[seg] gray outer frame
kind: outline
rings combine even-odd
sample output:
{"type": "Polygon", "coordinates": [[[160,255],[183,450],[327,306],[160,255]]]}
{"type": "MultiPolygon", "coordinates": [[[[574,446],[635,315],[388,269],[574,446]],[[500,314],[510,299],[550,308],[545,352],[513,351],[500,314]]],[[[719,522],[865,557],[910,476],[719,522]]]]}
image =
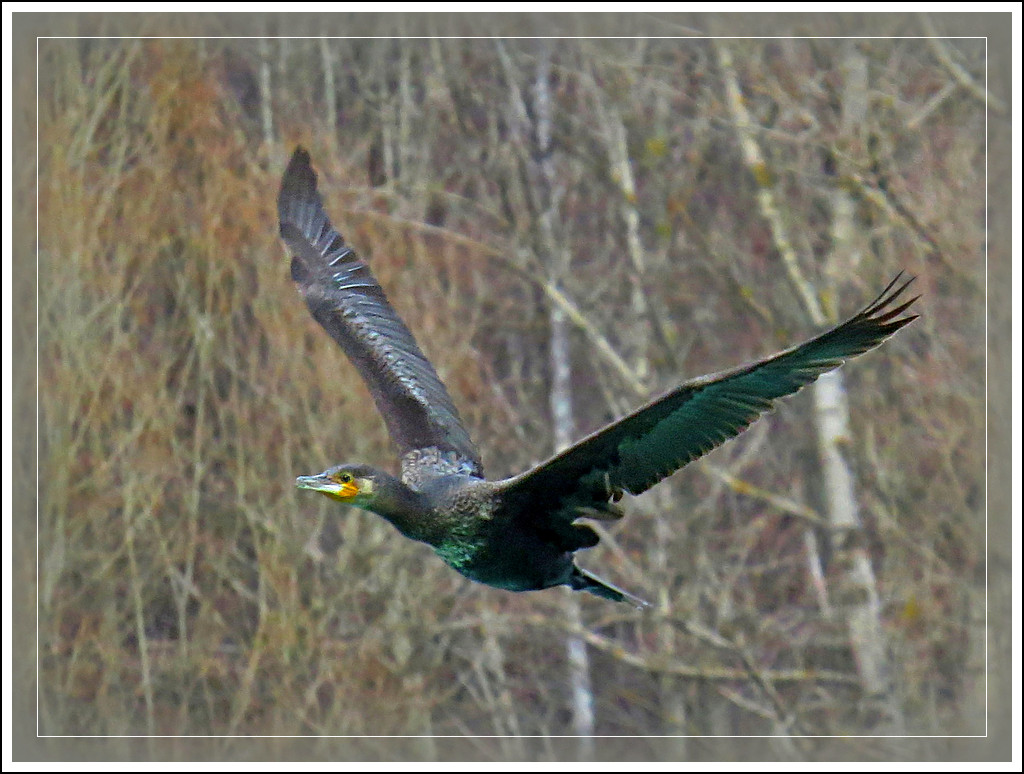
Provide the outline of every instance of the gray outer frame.
{"type": "MultiPolygon", "coordinates": [[[[224,36],[288,35],[303,36],[413,35],[425,28],[448,35],[679,36],[884,36],[901,27],[908,36],[921,35],[922,23],[914,14],[882,13],[703,14],[613,13],[587,14],[414,14],[373,14],[165,14],[13,13],[12,18],[12,242],[12,318],[18,322],[12,329],[12,536],[13,576],[12,755],[14,761],[122,760],[127,761],[293,760],[300,761],[421,760],[425,746],[415,738],[238,739],[36,738],[36,591],[34,587],[36,546],[35,253],[35,93],[37,36],[123,35],[224,36]]],[[[988,566],[989,570],[988,737],[864,738],[821,740],[812,754],[816,760],[1012,760],[1012,644],[1011,433],[1011,300],[1011,165],[997,162],[989,166],[988,359],[988,566]]],[[[1012,21],[1011,13],[954,13],[929,16],[940,34],[988,37],[990,93],[1011,105],[1012,21]]],[[[626,737],[596,739],[597,760],[671,760],[672,739],[649,739],[640,745],[626,737]]],[[[1011,159],[1011,114],[989,113],[989,159],[1011,159]]],[[[689,748],[702,760],[737,760],[735,739],[702,738],[689,748]]],[[[480,760],[480,749],[466,739],[444,738],[433,743],[440,760],[480,760]]],[[[535,744],[536,760],[545,748],[563,760],[574,760],[578,744],[570,737],[535,744]]]]}

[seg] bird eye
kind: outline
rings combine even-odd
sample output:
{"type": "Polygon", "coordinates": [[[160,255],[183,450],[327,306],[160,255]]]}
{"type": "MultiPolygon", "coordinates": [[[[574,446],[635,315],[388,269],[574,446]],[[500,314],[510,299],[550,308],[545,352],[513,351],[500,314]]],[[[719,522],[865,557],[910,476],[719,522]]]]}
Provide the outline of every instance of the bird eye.
{"type": "Polygon", "coordinates": [[[350,483],[354,480],[352,474],[346,472],[339,475],[339,479],[341,483],[350,483]]]}

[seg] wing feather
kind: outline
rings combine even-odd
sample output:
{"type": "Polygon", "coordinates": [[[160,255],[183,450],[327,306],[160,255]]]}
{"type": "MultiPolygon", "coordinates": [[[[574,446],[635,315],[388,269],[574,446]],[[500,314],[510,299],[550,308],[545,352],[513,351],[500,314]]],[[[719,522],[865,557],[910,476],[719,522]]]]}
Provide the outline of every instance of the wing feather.
{"type": "Polygon", "coordinates": [[[396,314],[370,269],[332,226],[324,210],[308,153],[297,147],[283,177],[278,202],[281,236],[292,256],[291,273],[313,316],[344,350],[368,386],[391,435],[403,455],[416,450],[434,448],[456,458],[458,465],[469,474],[482,475],[479,455],[461,421],[448,392],[406,326],[396,314]]]}
{"type": "Polygon", "coordinates": [[[555,512],[565,524],[551,525],[562,530],[587,506],[614,498],[617,492],[641,493],[675,471],[742,432],[761,415],[772,408],[774,400],[789,395],[845,361],[872,348],[917,317],[902,315],[916,298],[894,305],[914,278],[901,282],[902,271],[873,302],[847,321],[802,344],[740,368],[693,379],[594,434],[505,484],[506,496],[536,505],[535,513],[555,512]]]}

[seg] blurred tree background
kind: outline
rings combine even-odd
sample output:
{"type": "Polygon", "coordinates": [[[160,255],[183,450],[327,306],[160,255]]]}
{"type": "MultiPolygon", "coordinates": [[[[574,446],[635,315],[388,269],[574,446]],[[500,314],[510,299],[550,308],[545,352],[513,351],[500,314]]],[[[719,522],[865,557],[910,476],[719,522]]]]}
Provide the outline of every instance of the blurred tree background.
{"type": "MultiPolygon", "coordinates": [[[[437,735],[478,736],[480,758],[527,757],[523,735],[677,736],[666,755],[699,755],[688,736],[767,735],[736,747],[735,756],[815,757],[818,743],[798,735],[943,735],[984,733],[985,603],[985,44],[982,39],[428,39],[53,39],[39,41],[39,722],[44,735],[420,735],[419,756],[438,757],[437,735]],[[281,173],[296,143],[309,147],[332,221],[371,266],[451,391],[493,477],[513,474],[551,454],[566,429],[574,440],[686,378],[729,367],[801,341],[871,300],[900,269],[916,275],[920,321],[843,369],[838,391],[850,421],[840,438],[823,439],[815,397],[806,389],[742,436],[635,500],[580,563],[656,603],[649,613],[557,590],[517,595],[472,584],[378,518],[293,489],[293,478],[344,460],[398,464],[367,390],[296,294],[277,235],[276,196],[281,173]],[[837,525],[825,458],[831,447],[853,480],[855,524],[837,525]]],[[[490,35],[483,18],[466,20],[466,34],[490,35]]],[[[437,35],[428,17],[407,34],[437,35]]],[[[887,34],[921,35],[920,21],[887,34]]],[[[77,33],[104,34],[102,21],[77,33]]],[[[636,739],[637,752],[662,743],[636,739]]]]}

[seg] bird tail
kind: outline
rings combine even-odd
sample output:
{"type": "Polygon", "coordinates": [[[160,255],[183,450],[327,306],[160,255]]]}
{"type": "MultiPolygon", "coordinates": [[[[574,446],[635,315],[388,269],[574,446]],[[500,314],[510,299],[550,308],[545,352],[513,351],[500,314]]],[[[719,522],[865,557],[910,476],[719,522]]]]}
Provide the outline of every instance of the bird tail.
{"type": "Polygon", "coordinates": [[[573,590],[584,590],[600,597],[618,602],[626,602],[638,609],[650,608],[650,603],[590,574],[574,566],[568,584],[573,590]]]}

